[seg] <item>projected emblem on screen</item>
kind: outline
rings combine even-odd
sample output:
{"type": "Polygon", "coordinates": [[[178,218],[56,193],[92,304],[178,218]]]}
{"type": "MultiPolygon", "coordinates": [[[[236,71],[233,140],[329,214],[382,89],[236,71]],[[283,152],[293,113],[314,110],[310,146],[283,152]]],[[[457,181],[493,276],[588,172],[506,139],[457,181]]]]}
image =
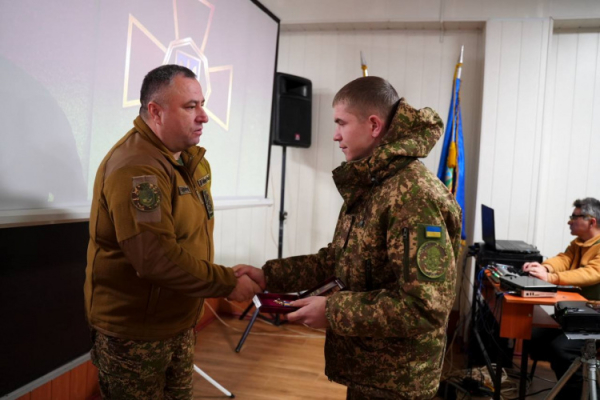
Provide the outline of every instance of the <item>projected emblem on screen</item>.
{"type": "Polygon", "coordinates": [[[173,64],[183,65],[195,72],[202,87],[206,101],[205,110],[211,119],[225,129],[229,130],[229,121],[233,76],[233,65],[225,65],[213,67],[209,67],[209,60],[206,54],[206,48],[215,9],[214,5],[205,0],[173,0],[173,16],[167,16],[169,24],[173,23],[175,36],[166,46],[154,35],[133,15],[129,13],[129,20],[125,66],[125,74],[123,94],[123,107],[140,106],[139,89],[146,73],[158,65],[173,64]]]}

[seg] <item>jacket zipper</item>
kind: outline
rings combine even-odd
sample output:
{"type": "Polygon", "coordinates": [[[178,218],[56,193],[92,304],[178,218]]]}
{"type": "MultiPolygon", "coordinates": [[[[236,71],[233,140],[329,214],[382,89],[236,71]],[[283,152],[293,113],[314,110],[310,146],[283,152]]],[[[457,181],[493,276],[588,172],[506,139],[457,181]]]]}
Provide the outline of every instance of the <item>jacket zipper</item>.
{"type": "Polygon", "coordinates": [[[405,284],[409,281],[410,274],[409,265],[409,229],[405,227],[405,228],[402,229],[403,240],[404,250],[404,265],[403,265],[405,284]]]}
{"type": "Polygon", "coordinates": [[[353,215],[351,218],[350,225],[346,234],[345,241],[344,239],[343,249],[345,250],[349,241],[350,235],[354,224],[354,220],[355,218],[353,215]]]}
{"type": "Polygon", "coordinates": [[[369,259],[367,260],[366,261],[365,271],[366,287],[366,291],[370,291],[373,290],[372,279],[372,269],[371,260],[369,259]]]}

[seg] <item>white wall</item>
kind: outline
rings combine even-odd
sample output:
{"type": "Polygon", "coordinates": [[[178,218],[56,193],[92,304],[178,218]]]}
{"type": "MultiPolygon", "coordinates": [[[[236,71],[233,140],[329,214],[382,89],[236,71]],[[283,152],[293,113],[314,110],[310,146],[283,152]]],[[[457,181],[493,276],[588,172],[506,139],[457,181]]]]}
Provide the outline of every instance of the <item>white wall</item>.
{"type": "MultiPolygon", "coordinates": [[[[598,32],[565,32],[552,34],[552,20],[528,20],[492,20],[487,23],[481,146],[477,203],[491,205],[496,211],[496,236],[500,239],[520,239],[536,245],[545,257],[551,257],[564,249],[572,238],[566,223],[575,198],[600,197],[600,159],[596,154],[600,144],[600,116],[599,36],[598,32]]],[[[480,238],[480,217],[478,212],[475,238],[480,238]]]]}
{"type": "Polygon", "coordinates": [[[541,166],[541,174],[538,223],[534,240],[545,256],[551,256],[564,249],[569,241],[573,239],[567,227],[567,217],[573,210],[572,203],[576,198],[591,197],[600,198],[600,50],[600,33],[596,32],[558,32],[553,35],[548,64],[547,90],[545,99],[544,130],[541,166]]]}
{"type": "Polygon", "coordinates": [[[538,196],[539,164],[541,148],[546,69],[549,41],[551,33],[551,21],[547,19],[527,19],[523,20],[493,20],[488,22],[486,28],[486,40],[483,102],[477,201],[476,239],[481,238],[481,227],[480,204],[485,204],[495,209],[497,239],[518,239],[533,243],[536,219],[536,208],[538,196]]]}

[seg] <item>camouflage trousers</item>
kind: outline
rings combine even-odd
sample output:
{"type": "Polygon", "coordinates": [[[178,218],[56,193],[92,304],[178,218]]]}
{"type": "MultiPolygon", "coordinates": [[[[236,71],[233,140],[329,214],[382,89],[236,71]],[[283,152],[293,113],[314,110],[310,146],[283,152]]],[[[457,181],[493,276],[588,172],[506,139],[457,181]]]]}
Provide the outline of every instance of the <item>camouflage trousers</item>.
{"type": "Polygon", "coordinates": [[[193,360],[195,341],[195,334],[192,328],[172,338],[158,341],[143,341],[123,339],[108,336],[96,331],[92,331],[93,344],[91,354],[93,364],[98,368],[100,388],[103,399],[187,399],[192,399],[193,360]]]}

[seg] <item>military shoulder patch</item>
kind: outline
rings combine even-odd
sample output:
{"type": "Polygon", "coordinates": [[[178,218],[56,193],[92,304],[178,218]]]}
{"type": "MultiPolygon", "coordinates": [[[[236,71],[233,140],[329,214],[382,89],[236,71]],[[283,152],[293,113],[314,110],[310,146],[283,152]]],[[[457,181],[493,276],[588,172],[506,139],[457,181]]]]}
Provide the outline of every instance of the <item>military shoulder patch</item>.
{"type": "Polygon", "coordinates": [[[440,226],[429,225],[425,226],[425,237],[428,238],[440,238],[442,230],[441,231],[441,226],[440,226]]]}
{"type": "Polygon", "coordinates": [[[448,256],[444,247],[439,242],[429,241],[420,246],[417,252],[417,264],[420,271],[427,278],[435,280],[440,278],[445,274],[445,270],[449,260],[448,256]]]}
{"type": "Polygon", "coordinates": [[[210,174],[208,174],[204,176],[197,180],[198,185],[201,187],[207,184],[211,179],[210,174]]]}
{"type": "Polygon", "coordinates": [[[201,193],[206,210],[207,211],[208,219],[212,219],[214,215],[214,210],[212,200],[210,193],[206,190],[202,190],[201,193]]]}
{"type": "Polygon", "coordinates": [[[189,187],[187,186],[178,186],[178,189],[179,195],[191,194],[191,191],[189,187]]]}
{"type": "Polygon", "coordinates": [[[131,195],[131,199],[133,204],[135,208],[141,211],[152,211],[158,208],[161,202],[161,193],[159,188],[156,184],[148,182],[142,182],[134,185],[131,195]]]}

